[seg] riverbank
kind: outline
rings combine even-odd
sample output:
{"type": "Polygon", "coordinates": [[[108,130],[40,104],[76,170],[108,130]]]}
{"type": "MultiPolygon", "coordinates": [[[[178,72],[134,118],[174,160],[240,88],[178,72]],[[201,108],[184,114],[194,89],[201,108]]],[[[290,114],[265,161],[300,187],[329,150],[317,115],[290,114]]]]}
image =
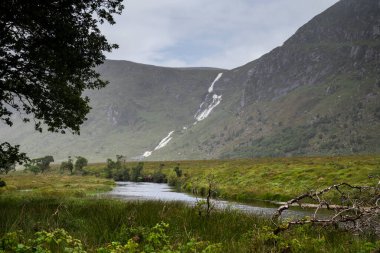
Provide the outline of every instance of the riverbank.
{"type": "Polygon", "coordinates": [[[7,175],[2,175],[1,178],[6,182],[6,186],[0,188],[1,197],[9,196],[13,197],[18,196],[40,196],[47,197],[51,196],[56,197],[60,196],[65,197],[83,197],[103,192],[111,191],[116,184],[113,180],[92,176],[85,176],[61,174],[56,170],[53,170],[48,173],[40,174],[35,175],[29,172],[25,173],[21,171],[10,173],[7,175]]]}
{"type": "MultiPolygon", "coordinates": [[[[286,231],[278,236],[273,234],[270,220],[231,210],[213,212],[209,217],[200,217],[196,211],[183,203],[150,201],[138,202],[124,202],[115,200],[80,198],[54,198],[34,197],[26,199],[20,199],[0,198],[0,238],[10,231],[24,231],[16,233],[26,240],[34,238],[36,231],[47,231],[51,232],[57,229],[63,229],[74,238],[78,239],[82,244],[82,248],[88,252],[126,252],[124,251],[98,251],[99,248],[106,248],[111,244],[126,245],[130,240],[134,240],[140,245],[138,250],[131,252],[141,252],[146,245],[150,245],[149,234],[158,235],[153,228],[162,222],[167,225],[157,238],[159,244],[167,245],[173,250],[164,252],[177,252],[176,250],[182,248],[180,252],[189,253],[196,247],[200,248],[199,252],[229,252],[233,253],[246,252],[283,252],[288,249],[292,252],[348,252],[369,252],[369,248],[374,249],[377,241],[365,236],[354,236],[350,233],[329,228],[323,228],[305,226],[286,231]],[[207,245],[215,246],[214,250],[202,251],[207,245]]],[[[163,252],[159,250],[155,252],[163,252]]]]}
{"type": "MultiPolygon", "coordinates": [[[[165,252],[196,252],[289,252],[369,252],[378,246],[375,238],[364,234],[359,236],[337,229],[306,226],[296,227],[277,235],[273,233],[274,225],[269,219],[230,209],[214,211],[208,216],[200,215],[197,208],[178,202],[145,201],[141,202],[133,201],[128,202],[111,199],[99,199],[93,194],[112,186],[112,181],[86,176],[74,176],[54,174],[38,175],[16,173],[3,177],[7,183],[7,187],[2,189],[0,193],[0,248],[9,245],[16,247],[32,245],[43,240],[43,246],[57,252],[58,242],[80,242],[81,249],[90,252],[126,252],[125,247],[136,247],[134,252],[162,252],[166,247],[165,252]],[[156,249],[149,251],[148,247],[156,247],[156,249]],[[152,246],[153,237],[157,243],[152,246]],[[40,231],[49,231],[45,235],[40,231]],[[35,240],[37,231],[39,238],[35,240]],[[114,249],[119,246],[119,251],[114,249]],[[68,233],[62,233],[62,229],[68,233]]],[[[25,250],[14,248],[22,252],[33,252],[25,250]]],[[[14,252],[17,250],[8,250],[7,252],[14,252]]]]}
{"type": "MultiPolygon", "coordinates": [[[[144,162],[143,176],[148,177],[158,171],[165,174],[170,184],[178,190],[191,193],[196,192],[205,194],[211,177],[218,198],[236,201],[249,202],[257,200],[265,200],[281,202],[286,201],[302,193],[315,189],[320,189],[333,184],[344,182],[357,185],[368,185],[377,183],[367,177],[373,175],[380,175],[380,155],[371,156],[356,156],[322,157],[276,158],[245,159],[239,160],[221,160],[144,162]],[[174,170],[176,166],[182,172],[179,178],[174,170]]],[[[92,172],[105,176],[104,171],[106,164],[91,164],[87,169],[92,172]]],[[[129,168],[136,166],[137,162],[129,162],[124,165],[129,168]]]]}
{"type": "MultiPolygon", "coordinates": [[[[206,206],[206,199],[185,193],[173,191],[171,187],[166,184],[143,182],[117,182],[115,188],[110,192],[105,193],[104,197],[110,197],[122,200],[131,201],[152,201],[152,200],[169,202],[178,201],[185,203],[190,206],[205,210],[206,206]],[[204,203],[201,206],[200,203],[204,203]]],[[[216,199],[211,199],[210,202],[213,209],[220,210],[228,209],[241,211],[259,216],[264,216],[268,218],[272,217],[276,212],[279,206],[277,205],[262,201],[258,201],[254,203],[246,204],[216,199]]],[[[314,213],[314,209],[307,210],[296,207],[288,210],[284,213],[284,217],[303,217],[312,215],[314,213]]]]}

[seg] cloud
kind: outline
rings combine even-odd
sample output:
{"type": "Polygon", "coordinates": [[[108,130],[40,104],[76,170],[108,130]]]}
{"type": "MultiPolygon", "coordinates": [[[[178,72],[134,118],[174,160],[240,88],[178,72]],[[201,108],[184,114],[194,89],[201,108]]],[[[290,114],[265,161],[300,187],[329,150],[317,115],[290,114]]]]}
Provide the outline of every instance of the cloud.
{"type": "Polygon", "coordinates": [[[125,4],[125,10],[123,14],[116,18],[117,23],[113,26],[103,26],[102,30],[110,42],[119,44],[120,48],[106,56],[111,59],[121,59],[154,65],[178,67],[191,66],[204,66],[228,68],[233,68],[254,60],[275,47],[279,46],[301,26],[313,17],[336,2],[338,0],[320,0],[316,1],[294,0],[269,0],[265,1],[255,0],[221,0],[217,1],[195,0],[127,0],[125,4]]]}

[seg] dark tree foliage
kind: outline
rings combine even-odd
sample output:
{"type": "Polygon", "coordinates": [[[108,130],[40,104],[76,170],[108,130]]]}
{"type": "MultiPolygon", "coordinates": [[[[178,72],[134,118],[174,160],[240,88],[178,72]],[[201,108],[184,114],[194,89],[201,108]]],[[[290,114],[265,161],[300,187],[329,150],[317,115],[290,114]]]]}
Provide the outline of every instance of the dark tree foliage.
{"type": "MultiPolygon", "coordinates": [[[[68,130],[74,133],[79,133],[79,127],[86,119],[86,115],[90,110],[88,97],[82,95],[84,89],[92,89],[101,88],[106,85],[106,81],[101,80],[99,74],[93,69],[105,60],[104,52],[118,47],[114,44],[110,44],[98,28],[99,24],[106,22],[114,24],[113,14],[120,14],[123,8],[122,0],[55,0],[47,1],[1,0],[0,5],[0,121],[12,127],[12,114],[19,113],[24,121],[34,120],[36,130],[42,131],[42,123],[46,123],[48,131],[64,133],[68,130]]],[[[3,148],[0,153],[3,157],[3,148]]]]}
{"type": "Polygon", "coordinates": [[[78,156],[77,155],[76,160],[74,167],[76,171],[82,171],[85,166],[87,166],[88,162],[89,161],[85,158],[80,156],[78,156]]]}
{"type": "Polygon", "coordinates": [[[49,170],[50,168],[50,163],[54,162],[54,160],[53,156],[49,156],[51,155],[39,158],[38,158],[31,160],[31,165],[37,166],[39,168],[39,172],[43,173],[49,170]]]}
{"type": "Polygon", "coordinates": [[[69,155],[68,160],[69,161],[63,161],[61,164],[60,168],[61,172],[65,172],[63,171],[67,170],[71,173],[69,174],[73,174],[74,167],[72,158],[69,155]]]}
{"type": "Polygon", "coordinates": [[[126,157],[121,155],[116,155],[116,162],[111,159],[107,159],[107,167],[103,170],[105,170],[106,176],[108,178],[112,178],[116,181],[129,181],[130,179],[130,169],[126,167],[126,157]]]}
{"type": "Polygon", "coordinates": [[[0,174],[4,173],[7,174],[10,170],[14,169],[15,165],[18,161],[18,163],[29,161],[28,160],[26,156],[25,153],[20,153],[19,150],[19,146],[17,145],[13,147],[9,143],[5,142],[5,143],[0,144],[0,174]]]}
{"type": "Polygon", "coordinates": [[[177,165],[174,169],[175,172],[177,177],[181,177],[182,175],[182,171],[179,167],[179,165],[177,165]]]}

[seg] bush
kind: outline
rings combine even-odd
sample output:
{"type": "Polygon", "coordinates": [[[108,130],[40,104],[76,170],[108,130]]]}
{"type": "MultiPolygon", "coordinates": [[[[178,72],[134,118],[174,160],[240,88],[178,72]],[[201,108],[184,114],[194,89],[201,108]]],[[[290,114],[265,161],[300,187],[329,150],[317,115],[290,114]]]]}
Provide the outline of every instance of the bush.
{"type": "Polygon", "coordinates": [[[67,252],[84,253],[86,252],[83,248],[81,241],[73,238],[66,231],[62,229],[57,229],[51,232],[42,231],[35,233],[35,237],[30,240],[25,240],[22,235],[22,231],[8,233],[3,236],[0,241],[0,252],[18,252],[22,253],[43,252],[67,252]]]}
{"type": "MultiPolygon", "coordinates": [[[[174,252],[189,253],[195,252],[214,253],[221,252],[221,244],[210,244],[209,242],[199,241],[192,238],[183,244],[170,241],[167,234],[168,224],[162,222],[157,224],[152,228],[141,228],[136,229],[123,227],[119,234],[130,239],[120,241],[116,241],[109,243],[103,247],[96,249],[97,253],[107,253],[142,252],[151,253],[155,252],[176,253],[174,252]]],[[[51,232],[43,231],[34,233],[34,238],[27,240],[23,237],[23,231],[11,232],[4,235],[0,240],[0,252],[17,252],[21,253],[44,252],[64,253],[62,252],[82,253],[86,252],[81,241],[72,237],[63,229],[57,229],[51,232]]]]}
{"type": "Polygon", "coordinates": [[[178,167],[180,166],[176,166],[174,169],[175,173],[176,173],[177,177],[181,177],[182,175],[182,170],[178,167]]]}
{"type": "Polygon", "coordinates": [[[124,169],[120,169],[113,173],[112,178],[116,181],[129,181],[130,179],[130,173],[129,175],[130,169],[126,168],[122,168],[124,169]]]}
{"type": "Polygon", "coordinates": [[[79,156],[78,157],[77,155],[76,160],[74,167],[76,172],[82,172],[84,167],[88,165],[88,160],[86,158],[79,156]]]}
{"type": "Polygon", "coordinates": [[[111,178],[115,180],[116,181],[127,181],[131,180],[130,169],[126,167],[125,162],[122,162],[124,158],[123,156],[117,155],[116,158],[116,162],[111,159],[107,159],[107,166],[104,170],[106,174],[106,178],[111,178]]]}
{"type": "Polygon", "coordinates": [[[152,181],[156,183],[167,183],[168,180],[167,179],[165,174],[160,170],[156,171],[152,176],[152,181]]]}
{"type": "Polygon", "coordinates": [[[132,168],[131,177],[131,181],[137,182],[142,181],[142,177],[143,165],[145,165],[141,162],[139,162],[136,167],[134,167],[132,168]]]}

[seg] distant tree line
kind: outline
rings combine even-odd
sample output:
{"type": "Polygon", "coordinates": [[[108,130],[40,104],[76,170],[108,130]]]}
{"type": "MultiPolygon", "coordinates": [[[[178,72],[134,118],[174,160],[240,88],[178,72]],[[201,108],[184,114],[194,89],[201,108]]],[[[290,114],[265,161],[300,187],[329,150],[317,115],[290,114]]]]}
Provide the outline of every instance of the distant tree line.
{"type": "Polygon", "coordinates": [[[85,158],[81,156],[76,156],[76,160],[74,164],[73,161],[73,159],[69,156],[67,161],[63,161],[60,166],[60,170],[62,174],[64,171],[68,171],[71,174],[86,174],[86,171],[84,171],[84,167],[88,165],[88,160],[85,158]]]}
{"type": "MultiPolygon", "coordinates": [[[[118,155],[116,157],[116,162],[111,159],[107,159],[107,164],[104,170],[107,178],[111,178],[117,181],[145,182],[166,183],[168,182],[167,176],[163,172],[164,164],[160,164],[158,168],[151,174],[147,174],[143,172],[144,168],[144,163],[142,162],[137,163],[137,165],[131,167],[127,167],[125,157],[118,155]]],[[[182,175],[182,171],[177,166],[177,172],[176,170],[177,175],[182,175]]]]}

